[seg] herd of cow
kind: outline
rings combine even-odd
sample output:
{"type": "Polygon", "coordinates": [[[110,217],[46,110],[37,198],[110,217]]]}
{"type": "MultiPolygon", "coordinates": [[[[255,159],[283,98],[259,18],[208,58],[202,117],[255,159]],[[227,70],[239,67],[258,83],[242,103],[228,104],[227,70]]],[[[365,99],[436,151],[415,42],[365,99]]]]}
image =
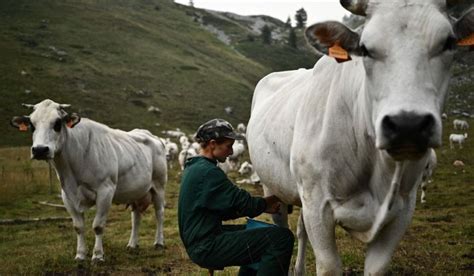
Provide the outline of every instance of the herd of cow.
{"type": "MultiPolygon", "coordinates": [[[[357,239],[367,244],[364,268],[365,275],[378,275],[386,272],[394,251],[410,223],[415,208],[417,188],[437,162],[433,149],[441,146],[442,128],[441,112],[444,106],[455,48],[472,43],[474,28],[474,9],[467,10],[458,21],[447,15],[447,7],[457,1],[433,0],[340,0],[342,6],[354,14],[366,17],[364,27],[355,32],[338,22],[322,22],[308,27],[305,32],[308,42],[320,53],[329,54],[319,59],[314,68],[272,73],[257,83],[252,102],[250,119],[246,131],[249,154],[253,167],[264,186],[265,195],[277,195],[285,204],[301,206],[297,232],[298,252],[294,273],[298,275],[304,274],[305,248],[309,239],[316,257],[317,275],[338,275],[342,273],[342,263],[336,247],[335,228],[338,224],[357,239]],[[339,52],[334,56],[334,45],[339,52]]],[[[21,130],[33,129],[32,158],[52,161],[61,183],[63,201],[72,218],[77,235],[77,260],[86,259],[83,211],[95,204],[97,211],[92,225],[96,236],[92,260],[104,260],[102,236],[111,202],[132,205],[132,230],[128,246],[134,248],[138,246],[138,230],[141,213],[150,203],[154,204],[157,223],[155,246],[163,247],[164,186],[167,180],[167,159],[171,159],[169,141],[161,140],[146,130],[121,131],[67,112],[67,105],[45,100],[35,105],[25,105],[34,109],[30,115],[12,118],[12,125],[21,130]]],[[[184,149],[182,161],[194,154],[197,146],[183,138],[180,142],[184,149]]],[[[284,211],[273,218],[276,223],[287,227],[287,215],[284,211]]],[[[468,135],[450,136],[450,143],[462,143],[468,135]]],[[[466,127],[454,122],[456,129],[466,127]]]]}

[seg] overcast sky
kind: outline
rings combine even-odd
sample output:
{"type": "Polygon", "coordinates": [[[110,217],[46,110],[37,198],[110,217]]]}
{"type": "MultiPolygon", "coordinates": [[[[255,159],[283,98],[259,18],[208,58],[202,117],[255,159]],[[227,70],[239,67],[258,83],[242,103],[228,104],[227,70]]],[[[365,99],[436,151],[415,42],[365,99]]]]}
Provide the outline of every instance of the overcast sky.
{"type": "MultiPolygon", "coordinates": [[[[343,16],[349,13],[340,4],[338,0],[319,0],[307,1],[285,0],[193,0],[195,7],[220,11],[225,11],[243,15],[268,15],[280,19],[285,23],[289,15],[294,25],[295,23],[294,16],[297,10],[303,7],[307,13],[308,16],[307,25],[326,20],[336,20],[341,21],[343,16]]],[[[187,5],[189,4],[189,0],[174,0],[178,3],[187,5]]]]}

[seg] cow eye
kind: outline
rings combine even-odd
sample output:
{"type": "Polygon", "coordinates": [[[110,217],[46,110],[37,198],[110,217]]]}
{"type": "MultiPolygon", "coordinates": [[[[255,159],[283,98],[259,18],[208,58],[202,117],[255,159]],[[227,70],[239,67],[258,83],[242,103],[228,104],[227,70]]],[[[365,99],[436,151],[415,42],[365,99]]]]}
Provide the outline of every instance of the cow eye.
{"type": "Polygon", "coordinates": [[[372,56],[370,52],[369,52],[364,44],[361,44],[360,47],[360,53],[362,56],[372,58],[372,56]]]}
{"type": "Polygon", "coordinates": [[[443,47],[443,52],[447,51],[451,51],[455,49],[456,47],[456,40],[453,36],[449,36],[445,42],[444,46],[443,47]]]}
{"type": "Polygon", "coordinates": [[[53,127],[53,129],[57,132],[59,132],[61,129],[62,124],[62,120],[61,119],[57,119],[53,127]]]}
{"type": "Polygon", "coordinates": [[[33,131],[34,133],[35,129],[34,125],[30,122],[30,129],[32,133],[33,131]]]}

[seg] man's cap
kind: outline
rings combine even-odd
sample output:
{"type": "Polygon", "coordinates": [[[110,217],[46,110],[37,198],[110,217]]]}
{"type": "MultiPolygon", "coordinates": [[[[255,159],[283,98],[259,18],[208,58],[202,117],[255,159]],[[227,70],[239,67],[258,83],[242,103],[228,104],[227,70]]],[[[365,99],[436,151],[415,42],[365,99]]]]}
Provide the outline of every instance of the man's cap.
{"type": "Polygon", "coordinates": [[[244,138],[243,134],[236,133],[230,123],[222,119],[213,119],[201,125],[198,129],[196,133],[195,138],[197,142],[205,142],[211,140],[211,139],[226,138],[237,140],[243,140],[244,138]]]}

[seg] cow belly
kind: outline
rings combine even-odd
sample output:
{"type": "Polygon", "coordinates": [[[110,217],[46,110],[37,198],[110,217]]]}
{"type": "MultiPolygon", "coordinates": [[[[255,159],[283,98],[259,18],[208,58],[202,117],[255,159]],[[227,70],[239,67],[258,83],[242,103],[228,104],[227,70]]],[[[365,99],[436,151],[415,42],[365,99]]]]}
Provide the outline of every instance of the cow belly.
{"type": "Polygon", "coordinates": [[[114,195],[113,202],[117,204],[128,204],[145,196],[147,192],[149,192],[153,185],[151,178],[144,180],[137,180],[139,179],[125,181],[121,181],[118,183],[116,191],[114,195]]]}
{"type": "Polygon", "coordinates": [[[286,161],[274,155],[274,151],[270,149],[266,149],[262,147],[253,147],[250,151],[251,158],[255,171],[260,178],[260,182],[267,187],[269,192],[274,195],[275,195],[288,204],[301,205],[301,204],[296,182],[292,177],[289,166],[289,161],[286,161]]]}

